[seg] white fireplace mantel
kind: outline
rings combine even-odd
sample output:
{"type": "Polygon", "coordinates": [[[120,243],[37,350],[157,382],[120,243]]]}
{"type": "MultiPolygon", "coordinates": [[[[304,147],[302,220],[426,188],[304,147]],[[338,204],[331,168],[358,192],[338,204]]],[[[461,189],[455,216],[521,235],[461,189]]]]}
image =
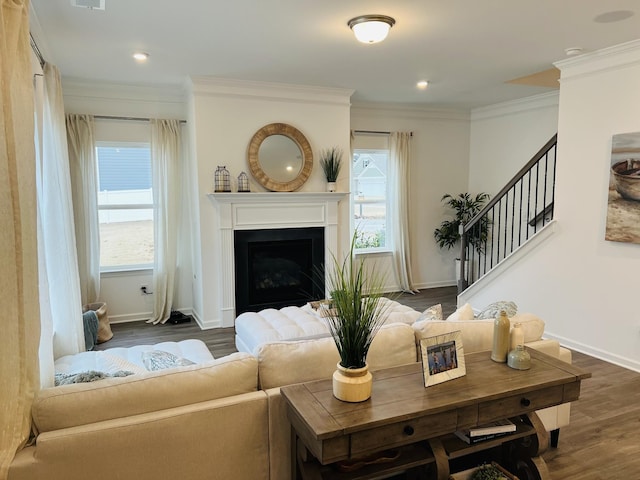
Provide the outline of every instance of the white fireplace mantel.
{"type": "Polygon", "coordinates": [[[260,193],[213,193],[209,195],[215,207],[218,218],[216,232],[217,240],[216,244],[220,246],[220,265],[216,270],[220,272],[219,286],[221,285],[220,299],[222,327],[234,326],[235,315],[234,230],[241,230],[288,228],[324,227],[326,275],[330,275],[331,262],[326,261],[338,251],[338,203],[349,193],[341,192],[262,192],[260,193]]]}

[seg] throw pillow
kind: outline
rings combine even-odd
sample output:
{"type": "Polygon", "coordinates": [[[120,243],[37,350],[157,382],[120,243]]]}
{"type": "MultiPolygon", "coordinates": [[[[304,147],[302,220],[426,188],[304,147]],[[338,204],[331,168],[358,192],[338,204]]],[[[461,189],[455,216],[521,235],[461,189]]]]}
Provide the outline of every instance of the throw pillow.
{"type": "Polygon", "coordinates": [[[471,304],[467,303],[460,307],[445,320],[450,321],[459,321],[474,320],[474,314],[471,304]]]}
{"type": "Polygon", "coordinates": [[[493,319],[497,318],[502,310],[506,311],[506,315],[510,318],[516,315],[517,311],[517,306],[514,302],[510,301],[497,301],[489,305],[479,313],[478,318],[481,319],[493,319]]]}
{"type": "Polygon", "coordinates": [[[68,374],[61,373],[55,374],[55,386],[66,385],[71,384],[92,382],[106,378],[113,377],[123,377],[135,374],[130,371],[125,371],[123,370],[115,372],[111,374],[92,370],[88,370],[90,371],[68,374]]]}
{"type": "Polygon", "coordinates": [[[196,363],[186,359],[175,355],[169,352],[158,350],[152,350],[142,353],[142,360],[147,370],[154,371],[183,366],[193,365],[196,363]]]}
{"type": "Polygon", "coordinates": [[[436,304],[424,310],[420,316],[415,321],[424,321],[443,320],[442,304],[436,304]]]}

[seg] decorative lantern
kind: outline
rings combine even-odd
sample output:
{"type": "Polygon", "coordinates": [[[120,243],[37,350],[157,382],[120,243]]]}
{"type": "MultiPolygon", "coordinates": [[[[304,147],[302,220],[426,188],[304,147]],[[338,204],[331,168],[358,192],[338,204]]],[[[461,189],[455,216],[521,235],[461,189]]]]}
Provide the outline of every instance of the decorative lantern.
{"type": "Polygon", "coordinates": [[[226,166],[218,166],[214,174],[214,192],[231,192],[230,180],[230,176],[229,172],[226,168],[226,166]]]}
{"type": "Polygon", "coordinates": [[[245,172],[241,172],[238,177],[238,192],[250,192],[248,176],[245,172]]]}

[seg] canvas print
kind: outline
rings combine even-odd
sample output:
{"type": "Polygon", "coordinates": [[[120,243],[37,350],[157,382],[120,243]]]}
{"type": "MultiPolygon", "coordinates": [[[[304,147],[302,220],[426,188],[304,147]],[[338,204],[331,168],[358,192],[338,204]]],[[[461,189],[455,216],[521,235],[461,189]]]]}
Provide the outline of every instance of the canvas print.
{"type": "Polygon", "coordinates": [[[640,132],[613,135],[612,143],[607,215],[605,239],[610,241],[636,243],[640,243],[640,132]]]}

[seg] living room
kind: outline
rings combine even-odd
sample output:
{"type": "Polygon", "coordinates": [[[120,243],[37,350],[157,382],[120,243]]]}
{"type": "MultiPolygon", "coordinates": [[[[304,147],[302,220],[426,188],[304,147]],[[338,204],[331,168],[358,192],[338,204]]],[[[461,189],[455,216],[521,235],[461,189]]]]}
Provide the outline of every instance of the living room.
{"type": "MultiPolygon", "coordinates": [[[[193,314],[202,327],[230,326],[223,316],[213,230],[216,224],[214,208],[208,194],[212,192],[213,173],[217,165],[225,164],[234,176],[247,168],[245,151],[252,134],[270,121],[286,121],[306,133],[315,151],[335,145],[349,152],[349,130],[411,131],[413,157],[411,183],[411,246],[412,266],[416,288],[424,289],[455,284],[454,252],[441,252],[433,240],[432,231],[444,216],[440,199],[444,193],[496,191],[557,131],[560,139],[553,232],[543,244],[520,253],[516,263],[500,276],[464,294],[458,302],[482,306],[496,299],[512,299],[525,311],[533,311],[546,320],[546,336],[559,340],[561,345],[640,372],[640,324],[630,301],[634,294],[633,273],[640,264],[640,252],[635,244],[604,241],[609,158],[612,134],[638,131],[637,119],[640,43],[634,41],[607,45],[580,58],[556,59],[562,76],[560,90],[471,108],[365,102],[354,102],[350,88],[321,87],[268,81],[234,80],[193,75],[186,94],[182,87],[134,86],[97,80],[66,79],[62,68],[66,112],[110,116],[141,117],[161,116],[186,120],[193,170],[194,218],[186,218],[183,227],[194,233],[193,248],[183,253],[187,267],[179,272],[179,285],[175,308],[193,314]]],[[[149,312],[148,299],[140,295],[139,284],[151,283],[147,273],[104,276],[101,295],[115,321],[142,320],[149,312]]],[[[319,169],[315,169],[302,191],[323,191],[326,185],[319,169]]],[[[348,202],[340,205],[340,225],[349,225],[348,202]]],[[[349,242],[350,228],[340,227],[339,240],[342,249],[349,242]]],[[[349,192],[349,178],[345,174],[338,183],[339,191],[349,192]]],[[[121,125],[110,128],[114,121],[104,120],[102,130],[108,136],[121,125]]],[[[37,43],[46,53],[46,34],[37,43]]],[[[402,32],[400,20],[390,33],[402,32]]]]}

